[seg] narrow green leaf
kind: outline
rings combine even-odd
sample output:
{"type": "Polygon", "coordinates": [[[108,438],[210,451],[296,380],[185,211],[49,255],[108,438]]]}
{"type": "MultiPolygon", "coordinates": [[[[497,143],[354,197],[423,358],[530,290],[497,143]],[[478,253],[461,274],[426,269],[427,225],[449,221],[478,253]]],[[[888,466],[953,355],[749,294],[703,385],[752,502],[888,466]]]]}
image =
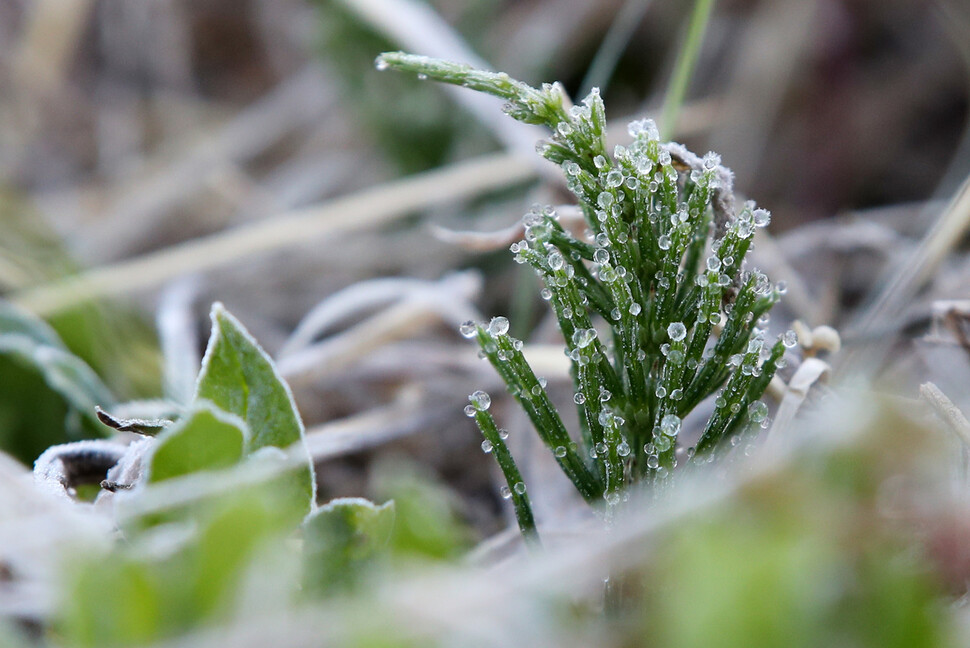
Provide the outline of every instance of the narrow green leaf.
{"type": "Polygon", "coordinates": [[[525,483],[502,435],[497,428],[491,415],[486,411],[476,407],[474,413],[474,420],[485,438],[483,449],[493,454],[506,480],[507,486],[507,492],[503,493],[503,498],[507,497],[512,500],[518,525],[526,541],[536,545],[540,544],[539,537],[525,483]]]}
{"type": "Polygon", "coordinates": [[[38,345],[55,347],[67,351],[66,347],[52,327],[42,320],[4,300],[0,300],[0,334],[4,335],[19,334],[29,338],[38,345]]]}
{"type": "Polygon", "coordinates": [[[95,405],[111,405],[116,399],[89,366],[68,351],[45,323],[24,312],[20,313],[6,304],[0,319],[0,353],[39,370],[50,388],[58,393],[72,406],[90,419],[95,420],[95,405]],[[10,317],[16,313],[20,317],[10,317]]]}
{"type": "Polygon", "coordinates": [[[0,382],[4,387],[0,392],[0,445],[26,463],[31,462],[48,446],[102,434],[107,431],[96,421],[95,406],[111,406],[115,401],[114,396],[85,362],[68,351],[53,329],[40,319],[0,299],[0,382]]]}
{"type": "Polygon", "coordinates": [[[221,411],[210,405],[200,403],[175,425],[167,429],[159,435],[149,463],[148,482],[157,482],[204,470],[224,468],[234,465],[242,458],[246,437],[245,424],[236,417],[221,411]]]}

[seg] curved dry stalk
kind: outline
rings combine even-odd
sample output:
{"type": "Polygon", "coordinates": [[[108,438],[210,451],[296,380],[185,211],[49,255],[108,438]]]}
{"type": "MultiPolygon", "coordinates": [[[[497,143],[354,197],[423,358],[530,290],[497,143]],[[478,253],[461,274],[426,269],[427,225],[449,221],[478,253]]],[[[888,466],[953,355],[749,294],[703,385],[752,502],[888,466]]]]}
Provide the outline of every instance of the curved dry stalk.
{"type": "Polygon", "coordinates": [[[441,412],[429,407],[419,387],[412,386],[402,389],[391,404],[373,408],[365,412],[309,428],[306,434],[306,444],[311,457],[317,462],[368,449],[425,428],[428,421],[438,417],[441,412]]]}
{"type": "MultiPolygon", "coordinates": [[[[931,279],[946,257],[959,243],[970,224],[970,178],[967,178],[939,218],[917,247],[904,262],[890,265],[892,274],[882,285],[881,291],[857,320],[850,331],[853,337],[865,338],[870,334],[885,327],[887,322],[903,322],[899,316],[918,291],[931,279]]],[[[866,364],[862,371],[873,370],[878,364],[873,356],[880,356],[892,340],[892,336],[881,334],[878,342],[866,347],[867,357],[861,358],[856,354],[844,354],[835,369],[841,370],[866,364]],[[859,363],[860,359],[871,361],[867,363],[859,363]]]]}
{"type": "Polygon", "coordinates": [[[312,207],[296,210],[255,223],[189,241],[138,257],[98,268],[14,294],[11,301],[40,315],[48,315],[65,310],[91,299],[114,296],[155,287],[177,277],[221,267],[249,259],[253,256],[319,242],[329,236],[380,225],[424,208],[474,196],[534,178],[535,170],[531,163],[516,155],[491,154],[389,183],[312,207]]]}
{"type": "Polygon", "coordinates": [[[442,304],[452,302],[464,313],[477,312],[471,303],[481,289],[481,278],[478,273],[469,271],[450,274],[439,281],[428,281],[419,279],[395,277],[378,279],[356,283],[327,297],[305,315],[277,355],[280,360],[295,354],[310,345],[313,340],[342,320],[355,316],[366,310],[392,302],[414,298],[439,296],[442,304]]]}

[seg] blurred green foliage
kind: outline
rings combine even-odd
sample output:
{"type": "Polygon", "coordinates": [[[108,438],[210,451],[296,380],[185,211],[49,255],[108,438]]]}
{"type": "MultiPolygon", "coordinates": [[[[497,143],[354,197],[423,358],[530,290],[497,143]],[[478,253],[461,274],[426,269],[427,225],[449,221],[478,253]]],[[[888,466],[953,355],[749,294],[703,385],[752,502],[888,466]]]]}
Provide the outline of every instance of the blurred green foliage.
{"type": "Polygon", "coordinates": [[[465,151],[486,150],[494,147],[479,125],[461,110],[455,110],[451,102],[441,97],[441,90],[417,80],[405,78],[387,79],[375,72],[373,62],[376,54],[397,46],[359,19],[340,2],[324,0],[317,2],[320,51],[331,65],[330,69],[338,75],[346,104],[355,107],[354,115],[359,121],[360,131],[373,137],[380,150],[405,174],[434,168],[449,160],[460,145],[465,151]]]}

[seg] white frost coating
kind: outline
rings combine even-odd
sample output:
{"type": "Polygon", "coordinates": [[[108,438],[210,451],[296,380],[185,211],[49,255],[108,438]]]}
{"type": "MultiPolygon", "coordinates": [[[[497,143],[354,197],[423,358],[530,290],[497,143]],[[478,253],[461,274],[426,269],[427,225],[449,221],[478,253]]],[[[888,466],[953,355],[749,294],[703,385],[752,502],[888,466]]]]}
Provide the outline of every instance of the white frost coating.
{"type": "Polygon", "coordinates": [[[262,347],[242,324],[227,310],[221,302],[214,302],[210,313],[211,331],[205,353],[203,357],[195,391],[197,397],[202,380],[211,361],[211,357],[221,333],[220,317],[224,317],[234,325],[246,341],[252,344],[258,353],[268,364],[274,377],[282,387],[297,423],[300,439],[299,443],[304,451],[311,478],[311,513],[314,508],[317,495],[317,485],[313,464],[306,441],[305,427],[288,383],[281,376],[274,362],[262,347]]]}
{"type": "Polygon", "coordinates": [[[383,504],[378,505],[368,499],[360,497],[345,497],[334,499],[317,509],[319,511],[331,511],[341,507],[351,506],[356,507],[363,507],[375,511],[382,511],[388,509],[394,509],[394,504],[393,499],[383,504]]]}
{"type": "Polygon", "coordinates": [[[72,461],[79,463],[106,463],[113,467],[124,455],[127,449],[123,444],[105,440],[87,440],[77,442],[51,446],[35,462],[33,472],[34,483],[45,493],[60,498],[72,499],[68,491],[70,474],[66,464],[72,461]]]}

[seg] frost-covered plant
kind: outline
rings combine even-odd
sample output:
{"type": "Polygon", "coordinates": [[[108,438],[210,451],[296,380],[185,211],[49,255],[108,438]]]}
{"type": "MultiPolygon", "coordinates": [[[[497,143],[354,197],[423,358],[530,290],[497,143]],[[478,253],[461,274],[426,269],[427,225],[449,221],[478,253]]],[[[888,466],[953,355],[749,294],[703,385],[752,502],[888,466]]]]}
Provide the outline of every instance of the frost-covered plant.
{"type": "MultiPolygon", "coordinates": [[[[586,220],[586,240],[578,239],[563,227],[551,207],[534,208],[524,219],[525,238],[511,247],[517,262],[531,265],[545,283],[541,296],[551,304],[567,346],[581,430],[574,441],[522,352],[523,342],[510,336],[508,319],[498,316],[486,325],[467,322],[460,333],[476,340],[579,493],[591,505],[615,506],[629,484],[666,479],[678,463],[710,461],[725,441],[766,422],[767,406],[759,400],[783,358],[785,346],[794,344],[791,333],[773,343],[766,343],[767,314],[785,290],[760,272],[744,268],[754,230],[769,223],[769,213],[748,202],[737,210],[732,193],[732,175],[712,152],[700,159],[680,144],[662,142],[651,119],[630,123],[631,144],[607,152],[605,108],[597,89],[573,107],[559,84],[545,84],[537,90],[502,73],[483,72],[458,64],[401,53],[385,53],[376,60],[378,69],[393,68],[505,98],[505,111],[516,120],[550,127],[553,136],[538,145],[539,154],[560,166],[586,220]],[[679,437],[683,418],[712,394],[716,405],[697,444],[685,449],[679,437]]],[[[528,537],[536,534],[524,482],[488,409],[491,401],[485,392],[474,393],[466,410],[484,433],[483,448],[495,456],[509,484],[502,493],[514,502],[519,525],[528,537]]]]}

